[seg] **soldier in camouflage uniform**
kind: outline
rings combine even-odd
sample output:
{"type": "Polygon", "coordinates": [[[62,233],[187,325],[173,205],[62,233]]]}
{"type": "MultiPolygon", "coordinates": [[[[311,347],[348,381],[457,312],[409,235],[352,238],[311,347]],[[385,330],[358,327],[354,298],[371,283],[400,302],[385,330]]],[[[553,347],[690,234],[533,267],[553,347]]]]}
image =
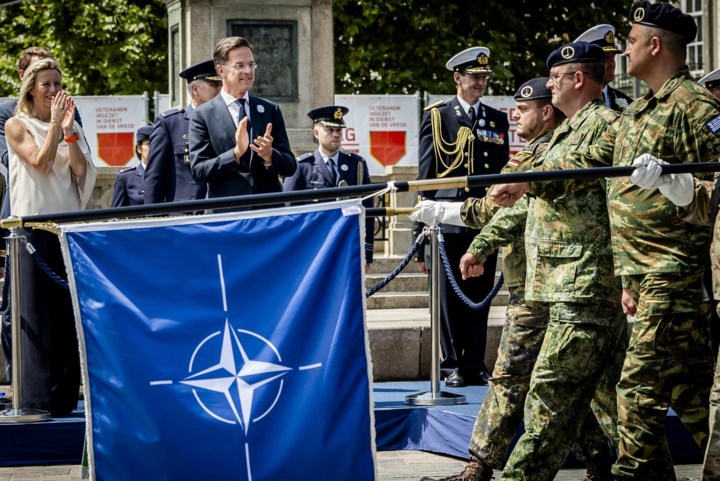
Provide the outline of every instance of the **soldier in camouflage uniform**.
{"type": "MultiPolygon", "coordinates": [[[[624,178],[610,181],[607,198],[616,274],[622,276],[624,285],[632,289],[637,301],[637,313],[618,391],[620,450],[613,472],[621,480],[675,479],[664,436],[665,419],[670,405],[701,447],[705,447],[708,436],[708,401],[712,378],[713,363],[706,317],[697,314],[702,301],[701,272],[707,258],[710,225],[696,225],[679,220],[675,206],[656,189],[643,191],[624,178]]],[[[671,163],[704,162],[718,159],[720,155],[720,103],[693,80],[685,63],[685,47],[696,36],[697,28],[692,18],[667,3],[638,2],[632,6],[630,17],[633,21],[626,53],[630,60],[630,74],[648,83],[652,91],[629,106],[615,125],[585,153],[571,153],[542,167],[550,169],[584,167],[600,165],[629,165],[641,154],[651,154],[671,163]]],[[[507,205],[529,190],[526,184],[496,186],[497,202],[507,205]]],[[[531,192],[543,190],[541,186],[532,185],[531,192]]]]}

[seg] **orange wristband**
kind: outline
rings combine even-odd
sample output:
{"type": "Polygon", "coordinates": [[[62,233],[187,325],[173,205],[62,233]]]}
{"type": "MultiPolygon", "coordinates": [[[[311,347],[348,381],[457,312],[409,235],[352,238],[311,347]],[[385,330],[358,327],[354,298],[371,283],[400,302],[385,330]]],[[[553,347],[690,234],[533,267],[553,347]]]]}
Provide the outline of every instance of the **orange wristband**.
{"type": "Polygon", "coordinates": [[[77,142],[79,138],[77,133],[76,133],[71,137],[65,137],[64,139],[66,143],[70,143],[77,142]]]}

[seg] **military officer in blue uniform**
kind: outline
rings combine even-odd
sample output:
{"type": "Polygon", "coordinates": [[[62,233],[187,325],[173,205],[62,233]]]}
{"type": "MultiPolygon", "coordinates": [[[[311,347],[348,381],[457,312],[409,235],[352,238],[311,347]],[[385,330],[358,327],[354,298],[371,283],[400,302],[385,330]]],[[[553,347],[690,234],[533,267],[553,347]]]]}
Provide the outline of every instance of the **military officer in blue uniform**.
{"type": "Polygon", "coordinates": [[[150,148],[149,144],[150,134],[152,130],[152,126],[143,126],[138,129],[136,133],[136,144],[135,149],[136,155],[140,162],[138,165],[122,170],[116,177],[111,204],[112,207],[118,207],[144,204],[145,186],[144,176],[150,148]]]}
{"type": "MultiPolygon", "coordinates": [[[[359,155],[352,153],[346,153],[340,150],[342,139],[342,129],[346,127],[344,116],[348,113],[349,109],[343,106],[324,106],[312,110],[307,114],[313,122],[313,135],[320,145],[314,152],[305,154],[297,159],[298,168],[292,176],[286,178],[283,185],[283,192],[342,186],[367,184],[371,182],[366,161],[359,155]]],[[[373,217],[366,217],[365,246],[366,272],[373,259],[374,227],[374,221],[373,217]]],[[[371,198],[364,202],[365,207],[373,207],[371,198]]]]}
{"type": "Polygon", "coordinates": [[[616,64],[615,59],[616,55],[622,53],[615,42],[615,29],[612,25],[606,24],[600,24],[589,29],[579,36],[574,42],[584,42],[593,43],[599,45],[605,53],[605,85],[602,91],[602,95],[604,104],[613,110],[620,111],[624,110],[633,100],[633,99],[621,91],[613,88],[609,84],[614,81],[616,64]]]}
{"type": "Polygon", "coordinates": [[[212,99],[220,92],[221,80],[215,70],[214,61],[211,59],[191,66],[179,73],[179,76],[187,81],[187,89],[190,96],[190,103],[187,107],[168,110],[157,117],[150,137],[150,155],[145,173],[145,204],[202,199],[206,197],[207,187],[206,183],[198,183],[192,177],[190,170],[190,159],[188,143],[188,133],[190,118],[195,108],[212,99]]]}
{"type": "MultiPolygon", "coordinates": [[[[506,114],[481,102],[491,70],[489,61],[490,51],[484,47],[472,47],[454,55],[445,66],[453,75],[457,95],[449,101],[441,101],[426,107],[419,134],[419,179],[428,179],[499,173],[509,159],[508,118],[506,114]]],[[[441,345],[444,356],[441,367],[447,386],[460,387],[470,384],[487,384],[489,374],[484,361],[485,354],[488,308],[481,310],[470,309],[455,293],[443,266],[439,262],[440,276],[439,302],[440,306],[441,345]]],[[[487,259],[483,276],[463,281],[459,270],[460,260],[479,231],[465,227],[441,224],[445,247],[454,276],[463,292],[475,302],[484,300],[494,285],[497,253],[487,259]]],[[[486,187],[444,189],[425,192],[425,198],[440,201],[463,202],[469,197],[482,198],[486,193],[486,187]]],[[[422,247],[416,256],[421,272],[428,272],[422,247]]],[[[415,225],[415,232],[419,232],[421,225],[415,225]]]]}

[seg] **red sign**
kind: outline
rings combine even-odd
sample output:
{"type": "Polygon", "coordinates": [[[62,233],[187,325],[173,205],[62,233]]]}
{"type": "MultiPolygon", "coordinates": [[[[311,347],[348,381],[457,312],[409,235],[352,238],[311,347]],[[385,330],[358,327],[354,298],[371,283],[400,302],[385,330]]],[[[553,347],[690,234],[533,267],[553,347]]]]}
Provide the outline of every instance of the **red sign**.
{"type": "Polygon", "coordinates": [[[406,131],[370,131],[370,151],[374,158],[380,162],[383,166],[394,165],[404,157],[406,152],[406,131]]]}

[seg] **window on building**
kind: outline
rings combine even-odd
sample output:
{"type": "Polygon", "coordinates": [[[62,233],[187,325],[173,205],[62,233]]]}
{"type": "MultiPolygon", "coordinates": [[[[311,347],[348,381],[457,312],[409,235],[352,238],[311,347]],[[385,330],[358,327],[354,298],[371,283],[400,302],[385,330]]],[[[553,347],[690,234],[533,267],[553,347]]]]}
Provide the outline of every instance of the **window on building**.
{"type": "Polygon", "coordinates": [[[692,16],[698,28],[698,33],[695,39],[687,47],[687,63],[690,71],[693,76],[698,77],[704,75],[703,58],[703,43],[702,20],[703,15],[702,4],[702,0],[683,0],[683,10],[688,14],[692,16]]]}

